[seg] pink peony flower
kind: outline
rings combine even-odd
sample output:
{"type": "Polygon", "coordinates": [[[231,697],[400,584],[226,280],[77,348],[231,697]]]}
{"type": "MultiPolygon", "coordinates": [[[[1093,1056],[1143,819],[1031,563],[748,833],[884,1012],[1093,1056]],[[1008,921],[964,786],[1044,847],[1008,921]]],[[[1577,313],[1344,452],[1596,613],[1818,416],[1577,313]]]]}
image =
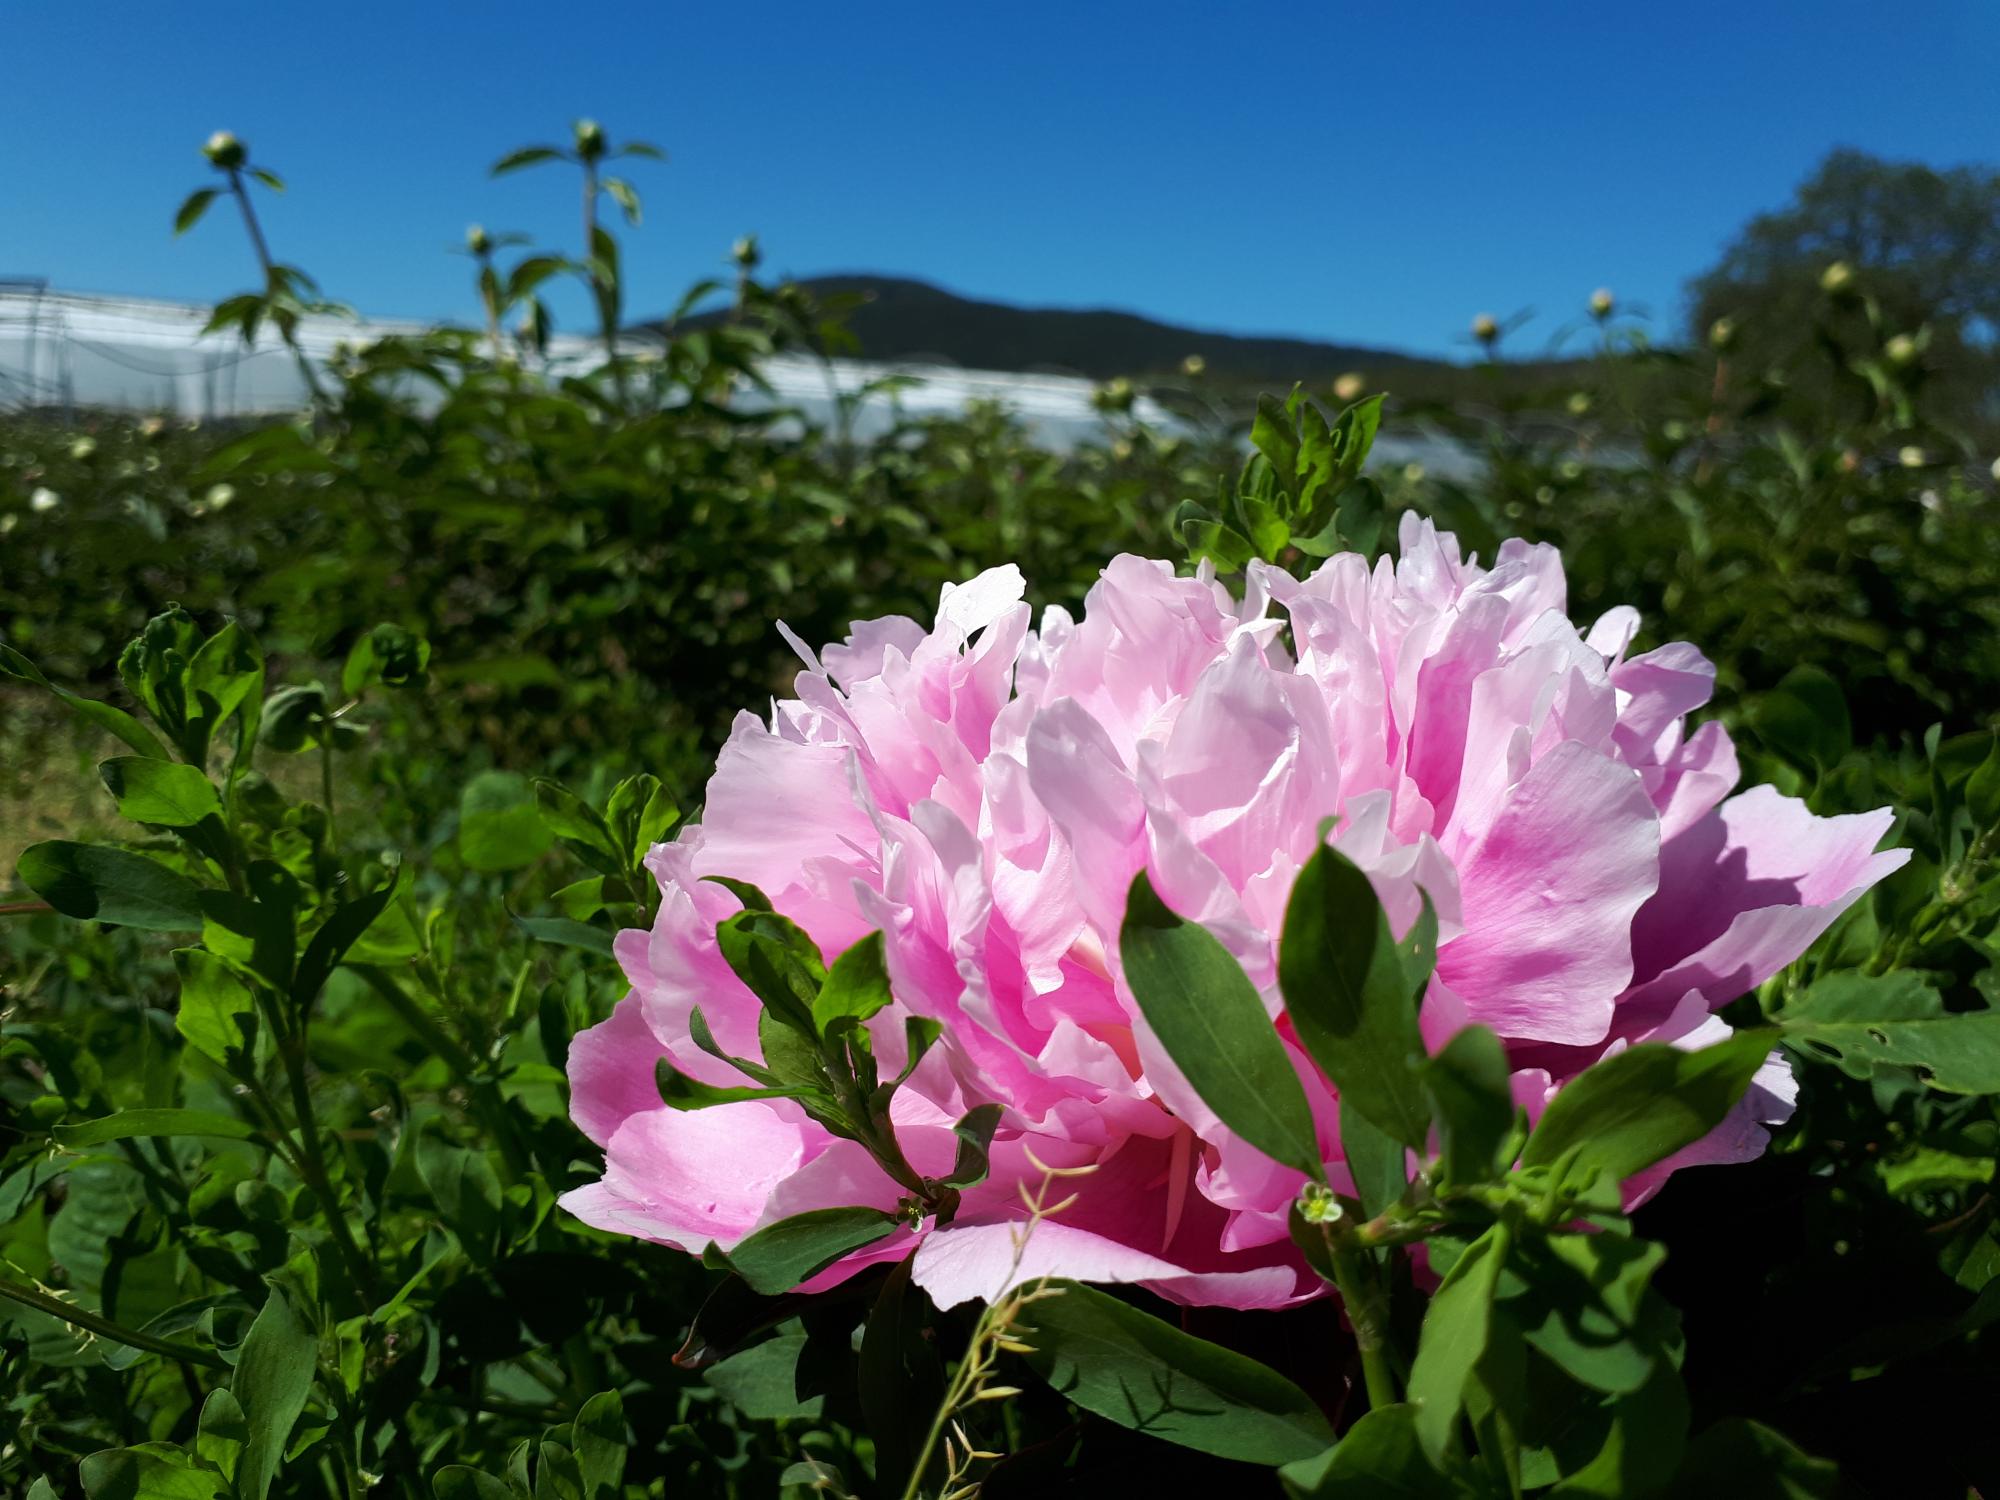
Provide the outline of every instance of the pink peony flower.
{"type": "MultiPolygon", "coordinates": [[[[941,1022],[942,1036],[892,1102],[899,1142],[919,1173],[948,1171],[956,1118],[982,1102],[1005,1106],[989,1174],[946,1228],[924,1225],[913,1276],[943,1306],[1001,1292],[1034,1163],[1097,1164],[1074,1207],[1032,1235],[1020,1273],[1142,1285],[1181,1303],[1277,1308],[1323,1291],[1289,1244],[1285,1217],[1304,1180],[1225,1130],[1165,1057],[1125,986],[1117,949],[1127,887],[1142,867],[1169,906],[1208,927],[1240,960],[1291,1045],[1275,982],[1275,941],[1294,879],[1331,814],[1336,846],[1367,872],[1399,935],[1429,892],[1442,922],[1438,964],[1420,1013],[1428,1046],[1477,1021],[1507,1042],[1517,1098],[1532,1114],[1589,1063],[1639,1040],[1701,1045],[1726,1028],[1711,1013],[1788,964],[1905,854],[1876,852],[1889,812],[1823,819],[1766,787],[1730,797],[1739,766],[1721,724],[1682,725],[1711,695],[1714,667],[1685,643],[1630,657],[1637,614],[1618,607],[1581,633],[1570,623],[1557,551],[1510,540],[1489,569],[1461,558],[1455,538],[1404,516],[1399,563],[1336,555],[1305,581],[1253,566],[1240,602],[1208,576],[1125,555],[1106,568],[1078,620],[1053,607],[1032,632],[1019,569],[1004,566],[944,592],[934,625],[876,619],[814,657],[767,722],[741,715],[710,781],[703,823],[651,852],[664,900],[653,930],[620,933],[616,951],[633,987],[608,1021],[576,1038],[569,1063],[576,1123],[607,1152],[604,1178],[563,1199],[587,1223],[697,1252],[803,1210],[856,1203],[893,1209],[902,1192],[859,1144],[834,1137],[785,1099],[674,1111],[655,1094],[655,1059],[719,1086],[744,1080],[688,1039],[697,1004],[726,1052],[758,1057],[758,1003],[720,956],[714,930],[739,904],[711,875],[756,883],[831,956],[881,929],[896,1003],[867,1023],[886,1075],[902,1064],[905,1013],[941,1022]]],[[[1792,1107],[1792,1078],[1776,1053],[1731,1119],[1627,1188],[1636,1200],[1682,1165],[1750,1159],[1792,1107]]],[[[1332,1088],[1292,1045],[1336,1186],[1345,1185],[1332,1088]]],[[[814,1276],[810,1289],[911,1249],[901,1231],[814,1276]]]]}

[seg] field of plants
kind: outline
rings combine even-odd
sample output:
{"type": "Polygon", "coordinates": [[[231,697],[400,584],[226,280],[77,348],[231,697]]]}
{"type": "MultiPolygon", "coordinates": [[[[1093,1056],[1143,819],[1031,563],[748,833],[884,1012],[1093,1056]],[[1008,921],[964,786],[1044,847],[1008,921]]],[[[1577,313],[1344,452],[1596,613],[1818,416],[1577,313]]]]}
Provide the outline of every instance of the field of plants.
{"type": "MultiPolygon", "coordinates": [[[[353,349],[296,419],[236,426],[26,412],[0,419],[0,1489],[40,1500],[622,1500],[627,1497],[1146,1495],[1959,1497],[2000,1493],[2000,532],[1990,405],[1968,398],[1952,324],[1911,322],[1908,281],[1861,263],[1816,261],[1783,305],[1784,339],[1722,302],[1689,348],[1648,337],[1605,295],[1580,314],[1590,348],[1522,375],[1500,324],[1448,403],[1351,390],[1205,391],[1199,367],[1156,382],[1187,422],[1159,431],[1134,417],[1132,381],[1104,387],[1102,439],[1062,455],[1034,450],[1000,409],[856,439],[741,405],[772,352],[842,353],[841,313],[738,262],[725,307],[641,349],[621,342],[618,144],[593,128],[500,165],[584,175],[583,256],[472,241],[488,325],[353,349]],[[608,349],[596,372],[552,378],[536,361],[543,291],[569,277],[588,292],[608,349]],[[1368,464],[1376,430],[1423,424],[1477,454],[1475,481],[1368,464]]],[[[267,280],[217,316],[283,332],[320,294],[257,241],[267,280]]],[[[181,225],[249,203],[264,169],[222,138],[181,225]]]]}

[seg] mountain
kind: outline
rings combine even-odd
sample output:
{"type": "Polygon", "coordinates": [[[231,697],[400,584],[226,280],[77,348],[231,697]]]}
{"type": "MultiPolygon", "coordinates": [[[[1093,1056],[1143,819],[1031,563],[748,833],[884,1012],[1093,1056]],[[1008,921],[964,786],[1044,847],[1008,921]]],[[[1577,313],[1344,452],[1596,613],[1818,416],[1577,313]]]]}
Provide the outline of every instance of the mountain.
{"type": "Polygon", "coordinates": [[[862,299],[847,319],[867,358],[940,358],[966,368],[1074,373],[1098,379],[1177,372],[1186,356],[1199,355],[1214,376],[1258,381],[1329,380],[1346,371],[1432,363],[1391,352],[1284,337],[1244,336],[1188,329],[1124,311],[1021,307],[966,297],[919,280],[867,274],[836,274],[807,279],[800,284],[819,297],[851,292],[862,299]]]}

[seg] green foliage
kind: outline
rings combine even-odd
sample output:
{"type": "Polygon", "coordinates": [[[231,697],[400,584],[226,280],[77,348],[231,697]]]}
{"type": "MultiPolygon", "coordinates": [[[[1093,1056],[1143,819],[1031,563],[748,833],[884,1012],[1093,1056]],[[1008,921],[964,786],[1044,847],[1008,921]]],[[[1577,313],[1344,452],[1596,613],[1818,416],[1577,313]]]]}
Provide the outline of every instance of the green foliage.
{"type": "MultiPolygon", "coordinates": [[[[37,1496],[291,1500],[373,1492],[448,1500],[936,1493],[945,1466],[923,1435],[978,1325],[925,1299],[905,1255],[809,1298],[788,1289],[836,1257],[951,1217],[986,1175],[1000,1109],[969,1108],[942,1176],[917,1172],[889,1124],[895,1094],[940,1035],[936,1022],[896,1024],[880,934],[828,955],[741,882],[718,948],[765,1007],[755,1059],[725,1055],[696,1009],[689,1032],[741,1085],[658,1075],[672,1106],[781,1098],[872,1154],[900,1200],[784,1218],[702,1264],[584,1228],[555,1204],[594,1173],[565,1108],[569,1040],[624,993],[611,936],[658,910],[646,853],[676,827],[729,719],[796,671],[769,618],[816,643],[873,614],[928,612],[942,583],[1012,558],[1047,602],[1073,604],[1109,554],[1181,542],[1228,574],[1257,556],[1296,569],[1341,546],[1380,553],[1406,509],[1447,522],[1485,556],[1509,535],[1563,544],[1576,615],[1635,602],[1649,634],[1709,649],[1747,770],[1829,814],[1893,803],[1912,860],[1797,965],[1727,1011],[1734,1035],[1698,1053],[1640,1044],[1588,1070],[1527,1128],[1498,1038],[1475,1026],[1426,1049],[1416,1010],[1438,947],[1434,911],[1396,942],[1367,879],[1327,847],[1299,878],[1277,953],[1280,1022],[1220,940],[1134,883],[1121,956],[1146,1026],[1210,1111],[1304,1178],[1291,1245],[1338,1293],[1344,1316],[1182,1313],[1135,1289],[1047,1288],[997,1346],[996,1385],[956,1413],[989,1488],[1367,1496],[1834,1494],[1834,1465],[1869,1493],[1958,1495],[1993,1476],[1985,1434],[1999,1320],[2000,741],[1992,734],[2000,565],[1978,428],[1938,387],[1960,355],[1944,316],[1918,337],[1895,269],[1785,290],[1798,348],[1656,349],[1607,308],[1589,360],[1464,371],[1489,398],[1427,413],[1481,462],[1476,481],[1363,468],[1386,407],[1373,398],[1328,417],[1303,390],[1173,436],[1145,427],[1133,384],[1105,391],[1103,441],[1046,455],[995,409],[919,424],[895,415],[893,382],[843,402],[827,433],[734,404],[767,355],[844,350],[836,309],[740,270],[733,303],[696,315],[705,287],[655,336],[623,330],[622,246],[596,217],[603,198],[636,225],[638,189],[602,164],[652,154],[579,121],[571,145],[525,148],[495,170],[563,161],[586,186],[580,244],[501,263],[519,236],[468,236],[486,324],[343,354],[305,419],[241,428],[95,422],[87,445],[51,416],[0,424],[0,517],[11,561],[0,651],[17,891],[0,901],[7,1021],[0,1043],[0,1380],[8,1396],[0,1491],[37,1496]],[[1622,1186],[1723,1120],[1774,1043],[1799,1066],[1800,1111],[1757,1164],[1682,1175],[1632,1215],[1622,1186]],[[569,375],[540,357],[555,277],[585,285],[607,346],[601,370],[569,375]],[[1326,1163],[1295,1071],[1316,1065],[1339,1087],[1344,1162],[1326,1163]],[[863,400],[890,415],[880,438],[855,439],[863,400]]],[[[232,140],[176,221],[187,231],[227,195],[256,235],[265,286],[219,307],[217,326],[289,333],[318,291],[264,251],[247,192],[277,183],[232,140]]]]}

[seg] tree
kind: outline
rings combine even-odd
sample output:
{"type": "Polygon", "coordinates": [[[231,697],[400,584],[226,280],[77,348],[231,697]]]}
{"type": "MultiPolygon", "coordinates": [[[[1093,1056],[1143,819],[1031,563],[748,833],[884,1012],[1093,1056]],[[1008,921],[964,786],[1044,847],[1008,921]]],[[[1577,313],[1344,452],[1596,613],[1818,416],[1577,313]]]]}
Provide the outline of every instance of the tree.
{"type": "MultiPolygon", "coordinates": [[[[1848,359],[1871,352],[1899,333],[1924,336],[1922,363],[1946,409],[1962,420],[1991,404],[1995,334],[2000,331],[2000,172],[1976,166],[1937,170],[1922,164],[1889,162],[1851,147],[1831,151],[1787,207],[1755,217],[1738,234],[1716,266],[1690,283],[1690,319],[1695,339],[1709,339],[1719,319],[1728,319],[1739,363],[1749,369],[1799,368],[1798,354],[1809,340],[1838,349],[1848,359]]],[[[1827,390],[1797,391],[1799,398],[1827,399],[1827,390]]]]}

